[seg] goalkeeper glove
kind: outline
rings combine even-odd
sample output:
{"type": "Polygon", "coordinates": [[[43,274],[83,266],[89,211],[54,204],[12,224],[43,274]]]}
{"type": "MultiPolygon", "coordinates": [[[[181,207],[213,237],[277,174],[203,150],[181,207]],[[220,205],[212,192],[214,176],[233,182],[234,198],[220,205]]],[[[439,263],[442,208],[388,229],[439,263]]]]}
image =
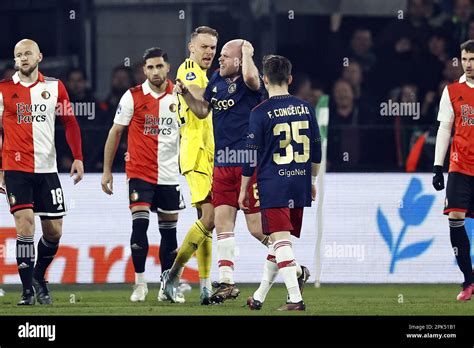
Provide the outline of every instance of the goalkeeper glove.
{"type": "Polygon", "coordinates": [[[433,174],[434,172],[432,184],[433,182],[433,187],[438,191],[445,189],[443,171],[443,167],[439,165],[435,165],[433,169],[433,174]]]}

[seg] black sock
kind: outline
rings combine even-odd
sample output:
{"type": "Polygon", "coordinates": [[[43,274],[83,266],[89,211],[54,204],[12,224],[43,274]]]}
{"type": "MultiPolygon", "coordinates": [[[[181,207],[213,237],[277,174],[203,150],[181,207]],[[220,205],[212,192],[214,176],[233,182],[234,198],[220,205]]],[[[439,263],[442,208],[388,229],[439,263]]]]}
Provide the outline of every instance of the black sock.
{"type": "Polygon", "coordinates": [[[149,247],[147,235],[147,231],[149,224],[149,211],[137,211],[132,213],[132,233],[130,242],[132,258],[136,274],[137,273],[143,273],[145,270],[145,266],[146,260],[148,253],[149,247]]]}
{"type": "Polygon", "coordinates": [[[18,270],[23,287],[23,292],[32,291],[32,286],[33,274],[35,257],[34,236],[23,236],[17,235],[16,250],[16,257],[18,268],[18,270]]]}
{"type": "Polygon", "coordinates": [[[464,280],[463,286],[470,285],[473,281],[472,269],[472,265],[470,253],[470,244],[465,228],[464,223],[464,219],[449,219],[450,232],[450,236],[451,242],[455,255],[458,265],[460,269],[464,276],[464,280]]]}
{"type": "Polygon", "coordinates": [[[34,268],[34,278],[39,280],[43,280],[45,275],[46,270],[53,260],[58,250],[59,246],[59,242],[53,242],[46,240],[43,235],[38,243],[38,256],[36,264],[34,268]]]}
{"type": "Polygon", "coordinates": [[[177,255],[177,228],[176,230],[177,221],[159,221],[159,228],[161,236],[160,251],[160,260],[162,272],[171,268],[177,255]]]}

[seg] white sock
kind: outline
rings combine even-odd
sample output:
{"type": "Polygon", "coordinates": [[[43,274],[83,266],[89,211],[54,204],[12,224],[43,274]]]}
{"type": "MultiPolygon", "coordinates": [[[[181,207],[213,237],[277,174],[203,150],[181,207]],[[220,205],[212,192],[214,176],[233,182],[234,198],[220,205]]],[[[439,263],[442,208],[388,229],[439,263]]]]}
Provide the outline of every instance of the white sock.
{"type": "Polygon", "coordinates": [[[146,280],[144,275],[144,271],[143,273],[135,273],[135,284],[146,284],[146,280]]]}
{"type": "Polygon", "coordinates": [[[302,297],[298,285],[295,260],[291,242],[290,240],[278,240],[274,245],[276,259],[279,269],[279,271],[283,278],[290,298],[290,302],[295,303],[302,301],[302,297]]]}
{"type": "Polygon", "coordinates": [[[272,286],[278,274],[279,269],[276,261],[274,252],[273,245],[268,245],[268,253],[267,258],[264,265],[264,269],[263,273],[262,280],[258,289],[254,292],[253,297],[257,301],[264,302],[268,293],[272,286]]]}
{"type": "Polygon", "coordinates": [[[210,278],[200,278],[200,287],[201,291],[205,286],[208,290],[212,290],[212,287],[210,278]]]}
{"type": "Polygon", "coordinates": [[[222,283],[234,284],[233,276],[234,262],[235,243],[234,232],[223,232],[218,234],[217,235],[217,252],[219,271],[219,282],[222,283]]]}
{"type": "Polygon", "coordinates": [[[302,269],[300,265],[298,265],[300,264],[296,262],[296,261],[295,259],[296,271],[297,277],[300,277],[302,274],[302,269]]]}

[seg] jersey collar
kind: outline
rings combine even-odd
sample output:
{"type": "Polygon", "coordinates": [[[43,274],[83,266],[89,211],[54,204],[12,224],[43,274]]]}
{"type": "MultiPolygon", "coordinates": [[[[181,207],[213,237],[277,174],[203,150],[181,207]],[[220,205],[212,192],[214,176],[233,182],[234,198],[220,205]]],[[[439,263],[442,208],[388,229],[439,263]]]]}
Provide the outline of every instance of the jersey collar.
{"type": "MultiPolygon", "coordinates": [[[[191,62],[195,64],[196,64],[197,68],[198,68],[203,71],[205,72],[208,70],[203,68],[196,62],[198,61],[195,61],[191,58],[189,57],[185,59],[185,62],[191,62]]],[[[219,70],[218,68],[217,70],[219,70]]]]}
{"type": "MultiPolygon", "coordinates": [[[[17,71],[12,77],[13,82],[16,84],[17,84],[21,81],[19,76],[19,72],[17,71]]],[[[36,84],[38,82],[44,82],[44,75],[40,72],[38,72],[38,78],[36,82],[33,84],[36,84]]]]}
{"type": "Polygon", "coordinates": [[[465,84],[471,88],[474,88],[474,85],[471,83],[467,81],[466,74],[463,74],[459,79],[459,83],[467,83],[465,84]]]}
{"type": "Polygon", "coordinates": [[[163,94],[159,94],[153,91],[151,88],[147,79],[142,85],[142,89],[145,96],[146,95],[151,94],[153,97],[158,98],[159,98],[165,95],[166,94],[172,94],[173,90],[173,84],[171,80],[167,79],[167,87],[164,93],[163,94]]]}

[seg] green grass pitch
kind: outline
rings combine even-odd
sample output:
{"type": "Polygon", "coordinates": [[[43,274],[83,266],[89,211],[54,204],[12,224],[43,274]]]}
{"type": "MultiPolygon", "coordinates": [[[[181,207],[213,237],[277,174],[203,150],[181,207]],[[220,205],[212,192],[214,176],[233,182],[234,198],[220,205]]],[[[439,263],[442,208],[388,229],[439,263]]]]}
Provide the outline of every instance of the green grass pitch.
{"type": "Polygon", "coordinates": [[[395,284],[371,285],[323,284],[320,288],[316,288],[311,284],[307,284],[304,290],[304,299],[307,306],[306,312],[280,312],[276,310],[286,300],[286,290],[282,284],[275,285],[270,292],[261,311],[251,311],[245,306],[246,298],[251,295],[256,288],[256,284],[239,285],[241,293],[238,299],[227,301],[222,305],[200,306],[198,285],[194,285],[191,291],[185,293],[186,304],[175,304],[158,302],[156,298],[160,284],[149,284],[149,293],[145,303],[132,303],[128,300],[133,288],[128,284],[90,285],[50,285],[54,300],[54,306],[46,306],[18,307],[15,303],[19,300],[20,290],[19,286],[0,285],[6,292],[5,296],[0,297],[0,315],[167,315],[233,315],[237,316],[260,315],[333,315],[337,316],[370,315],[473,315],[474,305],[472,301],[461,303],[456,301],[455,298],[460,289],[458,285],[435,285],[395,284]]]}

